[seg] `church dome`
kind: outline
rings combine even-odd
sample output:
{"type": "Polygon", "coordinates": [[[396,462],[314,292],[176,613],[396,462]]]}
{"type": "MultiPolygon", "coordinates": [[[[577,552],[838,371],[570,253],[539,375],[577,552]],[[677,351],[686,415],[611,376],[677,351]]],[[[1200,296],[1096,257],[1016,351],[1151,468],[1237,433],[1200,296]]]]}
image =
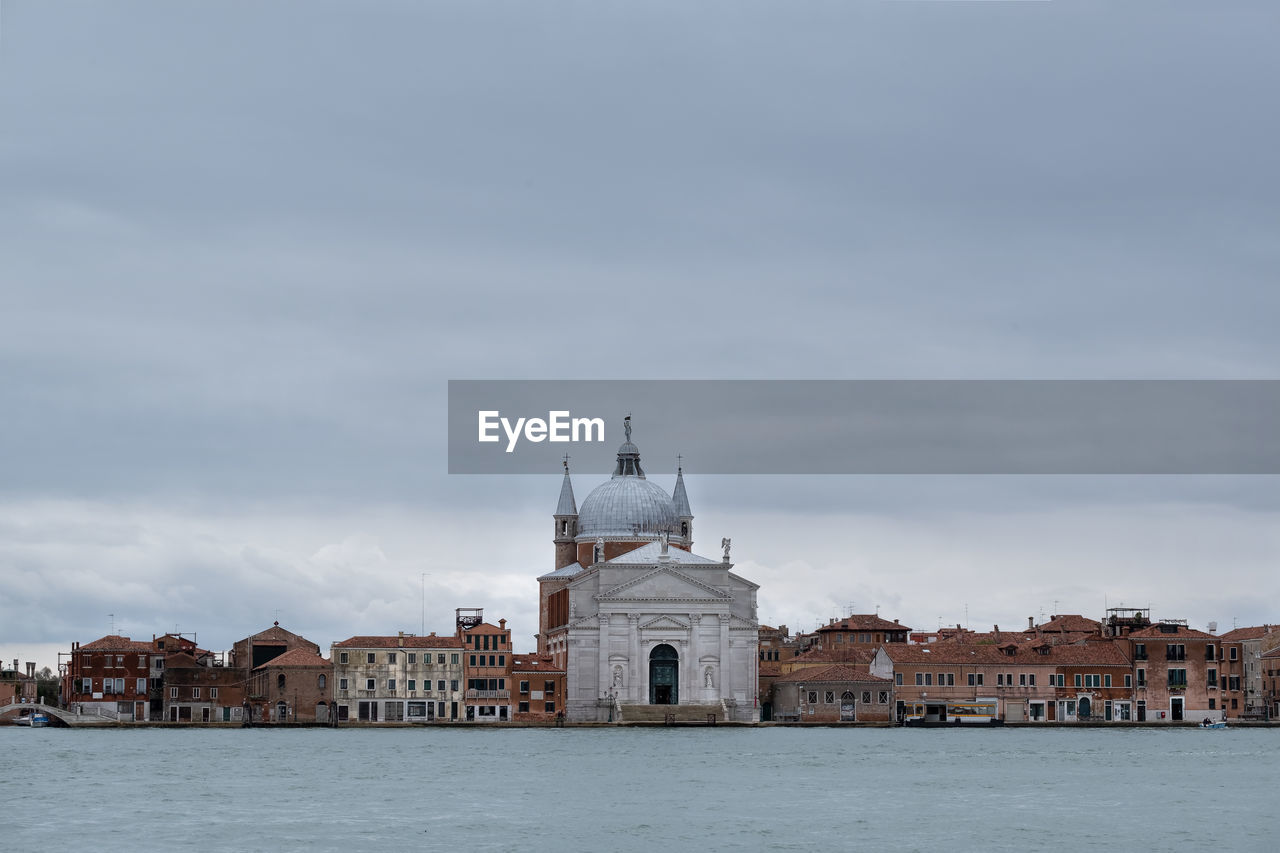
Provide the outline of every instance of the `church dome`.
{"type": "Polygon", "coordinates": [[[629,475],[615,475],[612,479],[595,488],[582,503],[579,511],[578,524],[578,538],[616,537],[639,535],[654,535],[677,528],[677,519],[671,499],[662,488],[639,476],[629,475]]]}
{"type": "Polygon", "coordinates": [[[616,468],[611,479],[597,487],[583,501],[578,514],[578,540],[603,537],[653,536],[665,531],[674,532],[678,522],[676,508],[671,497],[660,487],[648,481],[641,467],[638,447],[631,442],[630,416],[625,420],[626,440],[619,448],[616,468]]]}

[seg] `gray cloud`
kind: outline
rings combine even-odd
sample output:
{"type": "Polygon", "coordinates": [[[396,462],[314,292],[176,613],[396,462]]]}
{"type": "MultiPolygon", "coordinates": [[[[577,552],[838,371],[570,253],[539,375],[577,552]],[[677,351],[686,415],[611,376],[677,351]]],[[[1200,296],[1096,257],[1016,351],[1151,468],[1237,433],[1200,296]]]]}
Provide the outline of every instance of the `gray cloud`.
{"type": "MultiPolygon", "coordinates": [[[[11,506],[66,505],[33,528],[0,530],[0,621],[10,643],[99,624],[114,594],[75,575],[113,564],[117,587],[134,571],[147,577],[140,631],[193,620],[190,577],[223,573],[263,592],[294,590],[315,631],[334,632],[311,555],[375,527],[349,523],[330,536],[324,519],[383,506],[434,528],[441,513],[487,509],[500,529],[546,523],[541,478],[461,480],[444,475],[444,381],[453,378],[1273,378],[1276,374],[1277,144],[1275,4],[1078,3],[545,6],[387,2],[360,4],[226,3],[204,6],[5,3],[0,38],[0,258],[0,493],[11,506]],[[154,539],[129,552],[130,523],[93,519],[137,507],[154,539]],[[244,507],[310,534],[238,530],[244,507]],[[222,544],[209,553],[174,544],[191,523],[222,544]],[[72,608],[47,602],[94,589],[72,608]]],[[[997,519],[1026,498],[1047,509],[1104,506],[1123,516],[1150,502],[1234,507],[1266,528],[1276,500],[1271,481],[902,482],[709,483],[701,511],[771,509],[780,529],[802,512],[912,514],[956,504],[997,519]]],[[[371,630],[387,630],[434,538],[394,553],[361,606],[371,630]]],[[[234,639],[260,627],[267,613],[206,618],[202,631],[234,639]]],[[[545,568],[539,552],[506,558],[503,577],[545,568]]],[[[919,591],[869,577],[869,587],[910,603],[919,591]]],[[[804,598],[776,574],[761,601],[804,598]]],[[[1191,565],[1169,587],[1202,594],[1191,565]]],[[[966,539],[976,564],[994,545],[966,539]]]]}

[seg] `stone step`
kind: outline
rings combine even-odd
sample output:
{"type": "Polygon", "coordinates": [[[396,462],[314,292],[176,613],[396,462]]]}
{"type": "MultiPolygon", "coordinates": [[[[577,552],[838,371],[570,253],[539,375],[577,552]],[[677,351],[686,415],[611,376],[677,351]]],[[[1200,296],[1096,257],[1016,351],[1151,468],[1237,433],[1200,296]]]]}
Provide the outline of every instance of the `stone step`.
{"type": "Polygon", "coordinates": [[[724,708],[718,704],[643,705],[631,704],[621,705],[621,723],[654,723],[661,724],[667,721],[668,715],[673,715],[675,723],[693,723],[706,724],[713,714],[716,722],[723,722],[725,718],[724,708]]]}

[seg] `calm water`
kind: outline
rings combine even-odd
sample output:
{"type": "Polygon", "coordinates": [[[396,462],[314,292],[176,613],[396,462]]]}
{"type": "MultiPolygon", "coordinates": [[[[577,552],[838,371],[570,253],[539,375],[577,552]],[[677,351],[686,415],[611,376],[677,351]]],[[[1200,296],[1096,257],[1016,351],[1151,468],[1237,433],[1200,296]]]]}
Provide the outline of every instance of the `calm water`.
{"type": "Polygon", "coordinates": [[[0,848],[11,850],[96,849],[237,851],[418,849],[614,851],[892,849],[896,851],[1101,849],[1270,851],[1276,849],[1280,730],[1170,730],[628,729],[164,730],[92,731],[1,727],[0,848]]]}

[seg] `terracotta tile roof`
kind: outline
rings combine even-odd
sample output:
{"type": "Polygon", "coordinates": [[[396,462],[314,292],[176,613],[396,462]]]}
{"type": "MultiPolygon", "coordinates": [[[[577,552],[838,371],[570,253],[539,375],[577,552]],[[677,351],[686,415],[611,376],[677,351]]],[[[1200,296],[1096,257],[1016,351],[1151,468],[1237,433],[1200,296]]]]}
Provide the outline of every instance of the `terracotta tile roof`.
{"type": "Polygon", "coordinates": [[[565,673],[565,668],[555,666],[550,657],[521,655],[512,657],[512,672],[565,673]]]}
{"type": "Polygon", "coordinates": [[[876,647],[871,645],[849,645],[843,644],[830,648],[813,648],[797,656],[787,659],[781,663],[798,663],[802,664],[823,663],[854,663],[865,664],[870,662],[874,656],[876,647]]]}
{"type": "Polygon", "coordinates": [[[1100,633],[1101,623],[1078,614],[1063,614],[1053,616],[1049,621],[1033,628],[1025,629],[1024,633],[1034,633],[1037,629],[1043,632],[1057,633],[1076,632],[1095,634],[1100,633]]]}
{"type": "Polygon", "coordinates": [[[1273,625],[1262,625],[1262,626],[1240,627],[1224,633],[1220,635],[1220,640],[1231,641],[1235,641],[1259,639],[1271,633],[1277,633],[1277,626],[1273,625]]]}
{"type": "Polygon", "coordinates": [[[375,648],[396,649],[401,648],[412,649],[427,648],[431,649],[446,648],[462,648],[462,642],[460,638],[452,636],[439,636],[432,634],[424,637],[407,635],[402,638],[398,635],[382,636],[354,636],[346,640],[332,644],[335,648],[358,649],[375,648]]]}
{"type": "Polygon", "coordinates": [[[915,645],[887,644],[882,647],[894,665],[910,664],[1020,666],[1129,666],[1129,661],[1123,650],[1114,642],[1106,641],[1083,643],[1055,643],[1039,638],[1033,641],[1019,644],[976,644],[968,642],[943,641],[925,646],[915,645]],[[1012,646],[1016,652],[1010,656],[1004,650],[1012,646]]]}
{"type": "Polygon", "coordinates": [[[907,626],[884,619],[874,614],[854,614],[844,619],[817,629],[818,633],[834,631],[907,631],[912,630],[907,626]]]}
{"type": "Polygon", "coordinates": [[[152,649],[151,642],[143,642],[133,641],[128,637],[117,635],[107,635],[99,639],[79,646],[80,650],[99,651],[117,651],[150,653],[152,649]]]}
{"type": "Polygon", "coordinates": [[[774,660],[761,660],[758,673],[761,678],[776,678],[782,674],[782,662],[774,660]]]}
{"type": "Polygon", "coordinates": [[[1275,659],[1280,658],[1280,646],[1274,649],[1259,656],[1264,659],[1275,659]]]}
{"type": "Polygon", "coordinates": [[[304,648],[295,648],[255,668],[255,671],[273,667],[316,667],[320,666],[327,667],[332,664],[329,660],[321,657],[304,648]]]}
{"type": "Polygon", "coordinates": [[[805,682],[853,682],[890,684],[892,679],[884,678],[873,675],[868,670],[838,664],[821,668],[808,668],[797,670],[778,678],[776,682],[796,683],[805,682]]]}

